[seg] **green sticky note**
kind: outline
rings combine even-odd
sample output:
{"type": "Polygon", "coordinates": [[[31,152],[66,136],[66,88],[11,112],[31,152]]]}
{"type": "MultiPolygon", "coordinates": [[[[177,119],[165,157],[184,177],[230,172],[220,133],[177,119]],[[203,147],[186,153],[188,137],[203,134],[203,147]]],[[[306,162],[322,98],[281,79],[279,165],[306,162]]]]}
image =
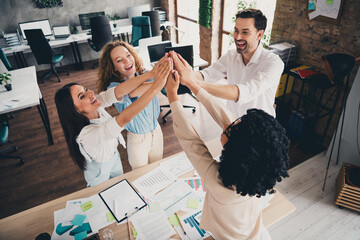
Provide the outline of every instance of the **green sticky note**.
{"type": "Polygon", "coordinates": [[[150,212],[152,213],[154,212],[158,212],[162,210],[161,206],[159,202],[152,202],[154,203],[149,203],[150,212]]]}
{"type": "Polygon", "coordinates": [[[132,228],[133,237],[136,238],[137,237],[137,233],[135,229],[136,228],[132,228]]]}
{"type": "Polygon", "coordinates": [[[109,212],[106,214],[108,222],[113,222],[115,219],[111,212],[109,212]]]}
{"type": "Polygon", "coordinates": [[[81,226],[86,218],[86,215],[82,215],[79,214],[75,215],[75,216],[72,222],[73,225],[81,226]]]}
{"type": "Polygon", "coordinates": [[[168,218],[168,220],[172,226],[179,226],[180,224],[178,217],[174,214],[168,218]]]}
{"type": "Polygon", "coordinates": [[[188,208],[197,209],[199,205],[199,201],[198,199],[194,199],[190,198],[189,200],[188,198],[187,206],[188,208]]]}
{"type": "Polygon", "coordinates": [[[333,4],[333,0],[326,0],[326,4],[333,4]]]}
{"type": "Polygon", "coordinates": [[[86,238],[87,237],[87,233],[88,232],[85,231],[75,234],[75,240],[82,240],[86,238]]]}
{"type": "Polygon", "coordinates": [[[62,235],[63,234],[69,230],[74,226],[72,225],[66,226],[62,226],[62,223],[59,223],[56,228],[56,232],[58,235],[62,235]]]}
{"type": "Polygon", "coordinates": [[[92,202],[90,201],[87,202],[83,204],[81,204],[81,210],[84,212],[92,208],[93,206],[92,202]]]}

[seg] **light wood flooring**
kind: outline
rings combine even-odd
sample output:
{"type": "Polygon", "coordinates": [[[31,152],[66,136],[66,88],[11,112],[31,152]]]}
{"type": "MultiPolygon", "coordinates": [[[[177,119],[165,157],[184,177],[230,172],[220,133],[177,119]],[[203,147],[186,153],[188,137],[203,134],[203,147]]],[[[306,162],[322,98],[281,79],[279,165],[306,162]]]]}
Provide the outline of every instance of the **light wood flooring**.
{"type": "Polygon", "coordinates": [[[322,191],[323,183],[327,164],[327,160],[323,153],[320,154],[304,162],[289,170],[290,177],[277,184],[276,188],[290,201],[296,206],[296,211],[271,227],[269,230],[272,239],[281,240],[360,240],[360,213],[345,208],[340,210],[335,203],[335,180],[341,167],[331,162],[325,191],[322,191]]]}
{"type": "MultiPolygon", "coordinates": [[[[85,70],[76,70],[72,67],[66,68],[71,71],[69,76],[61,75],[62,82],[58,82],[54,76],[44,83],[39,85],[48,109],[52,132],[54,139],[54,145],[48,146],[46,133],[36,107],[14,112],[14,118],[9,120],[10,126],[9,138],[19,149],[15,154],[21,155],[25,160],[25,164],[21,166],[16,166],[17,161],[6,159],[0,159],[0,219],[65,195],[86,187],[82,171],[76,167],[69,155],[54,103],[54,96],[57,89],[70,82],[77,82],[91,89],[96,90],[97,70],[89,68],[94,64],[90,63],[85,64],[85,70]]],[[[181,99],[185,104],[197,106],[197,111],[193,114],[191,110],[185,111],[192,120],[200,136],[206,141],[213,139],[220,136],[221,130],[197,101],[188,95],[182,95],[181,99]]],[[[182,150],[174,134],[172,126],[172,118],[170,113],[166,124],[159,120],[164,136],[164,157],[172,155],[182,150]]],[[[303,152],[293,145],[290,151],[290,167],[295,165],[315,155],[311,152],[303,152]]],[[[125,173],[131,170],[127,160],[126,150],[119,146],[119,148],[125,173]]],[[[167,104],[167,99],[159,93],[160,104],[167,104]]],[[[116,109],[112,107],[108,109],[112,115],[116,115],[116,109]]],[[[168,111],[164,109],[160,117],[168,111]]],[[[40,79],[40,73],[37,78],[40,79]]]]}

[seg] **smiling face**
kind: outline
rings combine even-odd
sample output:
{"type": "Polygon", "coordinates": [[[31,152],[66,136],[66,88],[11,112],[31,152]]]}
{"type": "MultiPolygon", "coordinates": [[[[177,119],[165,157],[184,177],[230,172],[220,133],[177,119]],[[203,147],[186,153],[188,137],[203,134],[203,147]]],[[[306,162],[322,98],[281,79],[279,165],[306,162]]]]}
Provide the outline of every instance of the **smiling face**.
{"type": "Polygon", "coordinates": [[[239,18],[239,16],[236,20],[234,30],[234,39],[236,47],[238,53],[243,54],[253,54],[257,48],[259,41],[262,37],[264,33],[264,30],[260,30],[258,31],[255,27],[255,22],[254,18],[239,18]]]}
{"type": "Polygon", "coordinates": [[[118,46],[111,51],[111,57],[115,70],[119,72],[126,80],[135,76],[136,69],[135,62],[134,58],[126,48],[122,46],[118,46]]]}
{"type": "Polygon", "coordinates": [[[101,102],[96,98],[94,92],[80,85],[74,85],[70,87],[70,91],[76,110],[90,119],[94,119],[98,117],[98,114],[97,109],[101,106],[101,102]]]}

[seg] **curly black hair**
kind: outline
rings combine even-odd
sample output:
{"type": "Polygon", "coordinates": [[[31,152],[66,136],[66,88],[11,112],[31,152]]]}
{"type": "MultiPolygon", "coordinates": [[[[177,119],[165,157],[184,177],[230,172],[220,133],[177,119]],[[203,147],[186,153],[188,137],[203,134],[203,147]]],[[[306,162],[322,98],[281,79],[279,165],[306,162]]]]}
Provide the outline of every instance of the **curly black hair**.
{"type": "Polygon", "coordinates": [[[279,182],[284,178],[289,176],[287,172],[289,159],[288,155],[289,141],[284,128],[280,125],[276,119],[263,111],[258,109],[249,109],[246,115],[242,116],[241,121],[231,127],[228,141],[225,145],[220,158],[219,175],[225,187],[230,187],[235,186],[237,193],[243,196],[247,195],[260,197],[266,194],[266,190],[272,190],[277,181],[279,182]]]}

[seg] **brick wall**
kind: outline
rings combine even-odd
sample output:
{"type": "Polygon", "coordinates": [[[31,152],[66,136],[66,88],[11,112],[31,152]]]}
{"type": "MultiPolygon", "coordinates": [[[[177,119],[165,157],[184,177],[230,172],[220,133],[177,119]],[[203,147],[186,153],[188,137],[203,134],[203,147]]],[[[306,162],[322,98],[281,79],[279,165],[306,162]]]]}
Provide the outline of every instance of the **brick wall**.
{"type": "MultiPolygon", "coordinates": [[[[322,71],[321,56],[331,53],[338,52],[346,53],[356,57],[360,55],[360,0],[344,0],[344,4],[341,15],[340,23],[336,24],[320,21],[315,19],[310,21],[308,17],[307,6],[308,1],[288,0],[277,0],[277,3],[272,31],[272,39],[276,34],[289,39],[295,40],[298,46],[297,53],[297,62],[311,66],[322,71]]],[[[207,29],[200,26],[200,56],[211,64],[219,58],[220,38],[220,28],[221,0],[213,0],[212,11],[212,19],[211,28],[207,29]]],[[[339,113],[341,110],[339,101],[324,143],[325,147],[328,144],[336,127],[339,113]]],[[[164,9],[169,9],[169,18],[171,22],[174,18],[175,12],[174,6],[175,0],[160,0],[164,9]]],[[[327,117],[318,123],[316,131],[322,133],[326,124],[327,117]]],[[[350,78],[350,82],[353,82],[359,63],[356,64],[350,78]]]]}
{"type": "MultiPolygon", "coordinates": [[[[310,21],[308,17],[307,6],[308,1],[286,0],[277,0],[277,3],[272,31],[272,37],[279,35],[296,41],[298,46],[297,55],[297,62],[311,66],[316,68],[322,70],[321,56],[327,54],[336,52],[349,54],[355,57],[360,56],[360,0],[344,0],[344,3],[339,24],[334,24],[314,19],[310,21]]],[[[324,145],[328,145],[335,130],[337,124],[338,116],[341,110],[339,102],[325,138],[324,145]]],[[[322,133],[326,124],[327,117],[317,124],[316,132],[322,133]]],[[[350,83],[352,83],[355,77],[356,71],[359,66],[359,62],[355,66],[350,78],[350,83]]]]}

